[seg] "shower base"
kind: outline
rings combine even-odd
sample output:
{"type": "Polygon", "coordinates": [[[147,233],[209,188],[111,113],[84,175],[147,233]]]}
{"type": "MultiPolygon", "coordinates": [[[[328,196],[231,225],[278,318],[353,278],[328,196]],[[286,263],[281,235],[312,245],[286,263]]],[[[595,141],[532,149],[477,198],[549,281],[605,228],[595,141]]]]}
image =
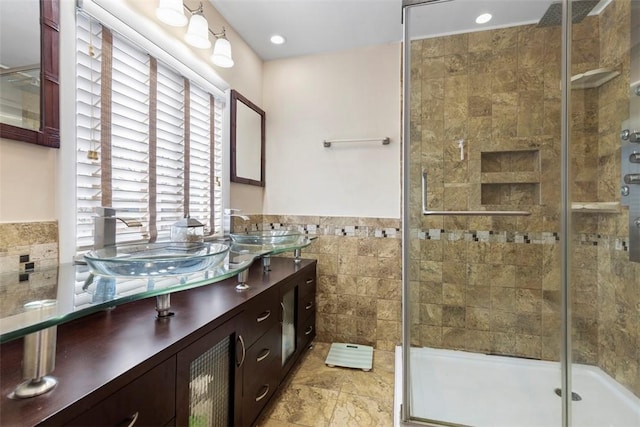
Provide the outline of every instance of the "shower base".
{"type": "MultiPolygon", "coordinates": [[[[561,427],[561,399],[554,390],[560,386],[560,363],[481,354],[459,351],[425,348],[412,348],[411,355],[413,391],[412,404],[413,416],[478,427],[561,427]]],[[[614,380],[599,368],[587,365],[572,364],[572,391],[580,396],[581,400],[572,402],[572,425],[582,427],[640,427],[640,399],[614,380]]],[[[396,427],[401,425],[399,412],[402,390],[402,347],[396,347],[396,364],[394,418],[396,427]]]]}

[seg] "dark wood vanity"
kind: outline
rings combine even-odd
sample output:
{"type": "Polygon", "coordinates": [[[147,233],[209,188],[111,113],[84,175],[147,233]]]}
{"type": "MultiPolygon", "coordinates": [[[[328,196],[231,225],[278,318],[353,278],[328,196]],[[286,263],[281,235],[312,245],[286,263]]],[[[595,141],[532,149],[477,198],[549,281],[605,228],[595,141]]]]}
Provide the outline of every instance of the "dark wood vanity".
{"type": "Polygon", "coordinates": [[[249,269],[248,291],[236,291],[236,278],[171,294],[171,311],[176,314],[167,319],[155,319],[155,300],[150,298],[121,305],[114,309],[99,312],[58,326],[56,366],[53,375],[60,382],[53,390],[41,396],[25,399],[12,399],[8,397],[21,378],[22,339],[17,339],[0,346],[0,381],[2,392],[0,407],[0,426],[62,426],[132,425],[143,426],[224,425],[249,426],[255,422],[315,335],[316,260],[301,260],[298,264],[289,258],[272,258],[270,271],[266,274],[258,262],[249,269]]]}

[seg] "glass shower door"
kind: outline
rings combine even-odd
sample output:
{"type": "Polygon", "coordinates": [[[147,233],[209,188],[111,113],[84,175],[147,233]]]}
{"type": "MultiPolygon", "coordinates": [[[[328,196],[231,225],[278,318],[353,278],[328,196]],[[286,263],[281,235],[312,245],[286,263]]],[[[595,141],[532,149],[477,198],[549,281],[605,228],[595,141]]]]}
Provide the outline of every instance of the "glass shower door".
{"type": "Polygon", "coordinates": [[[561,388],[562,296],[561,241],[562,203],[561,180],[562,92],[560,88],[562,35],[558,10],[541,22],[552,2],[538,1],[482,2],[472,0],[443,2],[404,1],[405,36],[404,223],[404,388],[403,411],[405,419],[426,421],[436,425],[521,426],[562,425],[562,398],[553,391],[561,388]],[[485,12],[495,15],[488,22],[474,22],[485,12]]]}
{"type": "Polygon", "coordinates": [[[572,230],[571,284],[570,291],[572,318],[571,330],[572,338],[572,426],[625,426],[640,425],[640,275],[640,163],[640,27],[640,0],[615,0],[601,3],[583,21],[572,25],[571,107],[572,121],[570,144],[571,161],[572,230]]]}

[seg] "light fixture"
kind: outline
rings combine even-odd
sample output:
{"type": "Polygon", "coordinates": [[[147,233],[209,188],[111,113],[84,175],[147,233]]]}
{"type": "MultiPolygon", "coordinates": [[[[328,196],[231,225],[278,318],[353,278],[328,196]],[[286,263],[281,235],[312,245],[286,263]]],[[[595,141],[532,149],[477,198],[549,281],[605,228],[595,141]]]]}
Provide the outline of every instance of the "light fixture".
{"type": "Polygon", "coordinates": [[[159,0],[158,8],[156,10],[156,15],[159,20],[169,25],[179,26],[183,26],[187,24],[187,19],[184,13],[185,8],[191,14],[187,31],[184,37],[186,42],[191,46],[202,49],[207,49],[211,47],[211,42],[209,38],[209,33],[215,37],[215,42],[211,59],[214,64],[221,67],[226,68],[232,67],[234,64],[231,54],[231,45],[229,41],[226,37],[226,31],[223,26],[221,33],[216,33],[210,30],[207,20],[204,16],[202,2],[198,8],[193,10],[182,3],[182,0],[159,0]]]}
{"type": "Polygon", "coordinates": [[[271,37],[270,39],[271,43],[278,45],[282,44],[285,42],[285,38],[282,36],[277,34],[272,36],[271,37]]]}
{"type": "Polygon", "coordinates": [[[211,59],[214,64],[224,68],[231,68],[234,64],[231,53],[231,47],[230,43],[226,37],[226,31],[224,27],[223,28],[222,33],[216,34],[217,33],[212,33],[216,39],[211,59]]]}
{"type": "Polygon", "coordinates": [[[159,20],[171,26],[181,27],[187,24],[187,18],[184,14],[182,0],[159,0],[159,4],[156,10],[156,15],[159,20]]]}
{"type": "Polygon", "coordinates": [[[492,19],[492,15],[489,13],[483,13],[476,18],[475,22],[478,24],[483,24],[488,22],[492,19]]]}
{"type": "Polygon", "coordinates": [[[189,21],[187,32],[185,35],[185,41],[192,46],[202,49],[207,49],[211,47],[211,43],[208,36],[209,32],[208,23],[206,19],[203,15],[203,7],[201,2],[199,8],[199,9],[193,13],[189,21]]]}

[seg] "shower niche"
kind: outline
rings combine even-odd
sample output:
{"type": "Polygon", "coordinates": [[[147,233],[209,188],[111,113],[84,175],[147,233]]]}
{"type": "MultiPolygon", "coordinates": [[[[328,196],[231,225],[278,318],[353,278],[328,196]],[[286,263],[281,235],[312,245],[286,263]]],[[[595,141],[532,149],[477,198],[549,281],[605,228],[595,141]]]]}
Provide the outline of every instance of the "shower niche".
{"type": "Polygon", "coordinates": [[[480,183],[481,205],[519,206],[526,205],[540,205],[540,153],[538,149],[526,149],[524,150],[502,151],[491,151],[481,152],[480,167],[481,176],[480,183]]]}

